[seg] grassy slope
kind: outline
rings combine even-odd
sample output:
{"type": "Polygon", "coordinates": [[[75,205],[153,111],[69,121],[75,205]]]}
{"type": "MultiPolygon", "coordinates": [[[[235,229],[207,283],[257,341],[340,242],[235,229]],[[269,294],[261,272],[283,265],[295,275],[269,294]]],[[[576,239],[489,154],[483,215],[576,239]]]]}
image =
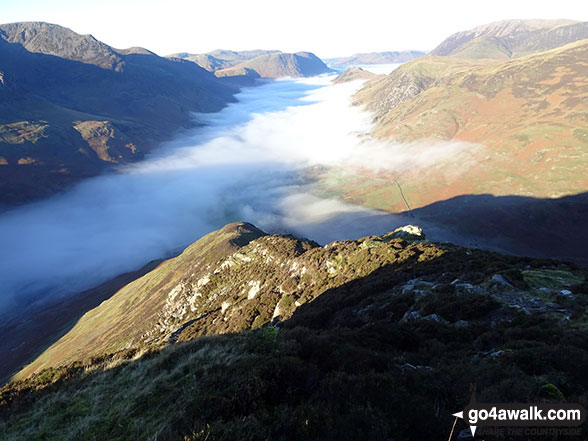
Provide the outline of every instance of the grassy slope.
{"type": "Polygon", "coordinates": [[[425,57],[403,66],[386,78],[368,83],[356,96],[359,103],[376,112],[377,124],[373,134],[382,139],[409,142],[420,140],[464,141],[485,147],[468,149],[459,157],[460,169],[447,164],[425,170],[417,169],[375,176],[369,173],[359,174],[340,187],[335,174],[325,185],[365,204],[393,211],[405,209],[394,188],[394,180],[401,181],[413,209],[462,194],[522,195],[540,197],[556,197],[568,194],[575,194],[588,188],[588,178],[582,171],[588,167],[588,134],[585,128],[588,115],[585,103],[588,98],[588,41],[581,41],[550,51],[503,63],[474,61],[436,57],[425,57]]]}
{"type": "Polygon", "coordinates": [[[22,377],[62,361],[69,362],[97,354],[116,352],[131,344],[143,346],[159,346],[169,334],[151,337],[144,336],[156,328],[160,313],[163,309],[169,293],[188,275],[199,278],[204,275],[208,265],[223,260],[238,248],[232,241],[258,237],[261,233],[251,227],[230,225],[217,232],[207,235],[188,248],[178,257],[164,262],[147,275],[131,283],[97,308],[86,313],[70,331],[21,372],[17,376],[22,377]]]}
{"type": "MultiPolygon", "coordinates": [[[[269,439],[444,439],[451,427],[452,414],[469,400],[469,382],[476,381],[481,402],[584,400],[588,389],[585,372],[588,365],[586,272],[557,262],[524,259],[426,242],[408,242],[389,235],[335,243],[323,248],[288,237],[264,236],[248,224],[232,225],[189,247],[185,254],[125,288],[137,326],[146,300],[155,297],[148,288],[139,295],[131,289],[162,277],[163,268],[172,277],[183,277],[185,284],[199,284],[189,275],[203,264],[213,272],[200,293],[210,301],[231,301],[231,305],[206,323],[195,322],[179,333],[179,342],[163,348],[132,345],[114,355],[102,354],[63,367],[46,370],[21,382],[13,383],[0,390],[0,436],[4,439],[156,439],[160,440],[269,439]],[[255,273],[266,278],[256,296],[237,295],[255,273]],[[226,321],[243,326],[237,334],[192,339],[199,334],[224,332],[226,321]],[[282,326],[247,331],[269,322],[278,304],[282,326]],[[565,288],[573,292],[572,296],[559,293],[565,288]],[[510,283],[499,282],[496,273],[510,283]]],[[[117,308],[123,291],[95,310],[105,315],[117,308]]]]}

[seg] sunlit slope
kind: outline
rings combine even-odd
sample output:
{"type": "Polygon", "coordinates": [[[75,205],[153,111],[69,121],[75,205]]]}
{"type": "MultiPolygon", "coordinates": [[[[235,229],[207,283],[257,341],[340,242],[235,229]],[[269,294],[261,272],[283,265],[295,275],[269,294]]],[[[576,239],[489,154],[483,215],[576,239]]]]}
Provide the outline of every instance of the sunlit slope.
{"type": "Polygon", "coordinates": [[[150,273],[126,286],[111,298],[83,316],[73,329],[41,355],[36,361],[24,369],[20,376],[25,376],[44,367],[81,359],[91,355],[116,352],[131,347],[147,347],[161,345],[170,337],[170,330],[176,330],[186,313],[190,319],[210,310],[205,309],[193,311],[184,301],[178,308],[174,307],[174,292],[180,295],[180,287],[193,278],[197,280],[209,275],[211,266],[224,260],[242,245],[265,234],[251,225],[245,224],[232,224],[220,230],[204,237],[186,249],[180,256],[166,261],[150,273]]]}
{"type": "MultiPolygon", "coordinates": [[[[517,195],[552,197],[578,193],[588,188],[588,131],[586,127],[588,116],[588,39],[553,50],[503,63],[482,62],[441,57],[426,57],[407,64],[383,79],[370,82],[355,97],[358,103],[375,112],[377,124],[372,134],[381,139],[408,143],[418,141],[463,141],[472,143],[472,148],[459,158],[446,158],[448,163],[420,171],[415,163],[415,170],[392,171],[387,177],[385,173],[379,178],[398,179],[404,184],[412,209],[460,194],[490,193],[496,195],[517,195]]],[[[389,204],[384,198],[379,198],[380,208],[405,209],[398,199],[389,204]]],[[[369,185],[359,176],[360,185],[369,185]]]]}
{"type": "Polygon", "coordinates": [[[459,57],[464,58],[482,58],[503,59],[514,58],[548,50],[562,46],[569,43],[588,38],[588,23],[569,20],[503,20],[479,26],[469,30],[455,33],[443,41],[438,47],[431,51],[430,55],[459,57]]]}
{"type": "MultiPolygon", "coordinates": [[[[233,223],[207,235],[190,246],[179,256],[165,262],[154,270],[126,286],[101,305],[85,314],[71,330],[16,376],[22,379],[43,369],[109,354],[141,353],[200,336],[239,332],[263,326],[275,320],[286,321],[303,305],[312,302],[326,292],[352,282],[361,290],[370,290],[369,285],[360,280],[377,270],[395,271],[394,267],[410,273],[422,266],[423,275],[427,273],[426,267],[441,257],[458,265],[466,250],[453,246],[443,246],[418,240],[423,238],[418,231],[414,237],[402,230],[379,237],[369,237],[354,241],[334,242],[323,247],[314,242],[289,236],[268,235],[248,223],[233,223]]],[[[557,286],[566,287],[584,280],[581,271],[576,278],[573,272],[557,282],[557,286]]],[[[502,260],[498,255],[479,251],[480,260],[502,260]]],[[[510,258],[509,263],[498,267],[506,269],[526,259],[510,258]]],[[[538,268],[546,262],[537,261],[538,268]]]]}

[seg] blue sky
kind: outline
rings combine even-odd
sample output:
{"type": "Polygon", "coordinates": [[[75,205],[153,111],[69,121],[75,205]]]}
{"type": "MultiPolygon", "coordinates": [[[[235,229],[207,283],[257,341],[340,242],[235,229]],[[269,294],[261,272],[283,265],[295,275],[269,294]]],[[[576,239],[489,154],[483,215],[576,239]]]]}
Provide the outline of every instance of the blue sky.
{"type": "Polygon", "coordinates": [[[259,0],[242,1],[138,0],[0,0],[0,22],[5,23],[17,21],[45,21],[60,24],[83,34],[89,33],[115,47],[143,46],[161,55],[177,52],[204,52],[219,48],[238,50],[260,48],[289,51],[310,50],[322,57],[342,56],[358,52],[413,49],[430,50],[451,33],[500,19],[517,18],[565,18],[588,21],[588,2],[581,0],[536,1],[522,0],[495,0],[488,2],[453,0],[420,1],[364,0],[357,2],[322,0],[298,0],[294,2],[259,0]]]}

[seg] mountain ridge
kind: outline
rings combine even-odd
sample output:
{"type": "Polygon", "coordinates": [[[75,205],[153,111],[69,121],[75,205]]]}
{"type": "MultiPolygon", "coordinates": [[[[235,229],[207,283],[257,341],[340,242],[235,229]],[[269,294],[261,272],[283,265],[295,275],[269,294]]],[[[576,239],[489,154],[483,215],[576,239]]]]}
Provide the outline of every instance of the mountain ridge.
{"type": "MultiPolygon", "coordinates": [[[[143,347],[129,333],[142,336],[142,329],[93,328],[70,347],[55,347],[63,364],[45,364],[46,368],[0,388],[0,432],[7,441],[42,433],[48,437],[118,438],[199,439],[259,439],[260,434],[287,439],[316,438],[329,433],[346,440],[367,437],[377,427],[378,440],[396,436],[409,440],[429,439],[450,430],[453,411],[469,398],[469,383],[475,379],[481,402],[506,402],[522,400],[580,402],[588,389],[585,378],[588,291],[585,270],[561,262],[514,257],[426,241],[419,227],[407,226],[385,235],[332,243],[324,247],[290,236],[267,235],[246,222],[231,224],[188,247],[184,255],[165,263],[120,291],[89,314],[107,321],[115,303],[135,316],[135,326],[154,326],[143,347]],[[112,353],[100,342],[104,338],[114,343],[112,353]],[[153,290],[141,290],[148,282],[153,290]]],[[[83,317],[72,331],[84,323],[83,317]]]]}
{"type": "Polygon", "coordinates": [[[469,30],[458,32],[450,36],[428,54],[435,56],[452,56],[464,58],[490,58],[505,59],[518,57],[548,50],[579,40],[588,39],[588,22],[582,22],[571,20],[503,20],[479,26],[469,30]]]}
{"type": "Polygon", "coordinates": [[[357,80],[371,80],[378,76],[373,73],[358,67],[351,67],[346,70],[337,76],[333,81],[335,84],[357,80]]]}
{"type": "MultiPolygon", "coordinates": [[[[324,292],[391,263],[402,265],[413,258],[422,263],[452,252],[466,253],[460,246],[429,243],[419,228],[410,226],[401,228],[380,237],[372,236],[353,241],[335,242],[322,247],[314,242],[289,236],[269,235],[247,223],[232,223],[198,240],[177,257],[164,262],[151,272],[132,282],[93,310],[85,314],[69,332],[17,375],[17,379],[25,378],[45,368],[107,353],[115,353],[133,348],[140,352],[161,348],[173,342],[188,340],[199,336],[239,332],[290,318],[299,307],[319,297],[324,292]],[[369,259],[376,252],[378,259],[369,259]],[[368,262],[374,261],[374,269],[368,262]]],[[[476,250],[479,256],[490,259],[497,254],[476,250]]],[[[512,262],[529,261],[524,258],[504,258],[512,262]]]]}
{"type": "Polygon", "coordinates": [[[281,51],[275,50],[257,50],[235,51],[218,49],[207,53],[201,54],[180,53],[167,56],[168,58],[177,57],[191,61],[212,72],[222,69],[232,67],[242,62],[264,55],[275,53],[281,53],[281,51]]]}
{"type": "Polygon", "coordinates": [[[0,181],[0,202],[16,204],[51,194],[87,177],[96,175],[112,164],[136,160],[178,130],[195,126],[191,113],[217,111],[233,99],[238,89],[221,81],[194,63],[182,60],[168,60],[140,48],[117,50],[89,36],[82,36],[62,26],[39,22],[0,25],[0,53],[4,61],[0,97],[0,161],[3,177],[0,181]]]}
{"type": "Polygon", "coordinates": [[[214,72],[217,77],[229,77],[255,74],[260,78],[272,78],[289,77],[296,78],[313,76],[332,72],[317,56],[310,52],[284,53],[279,52],[260,56],[243,62],[226,69],[221,69],[214,72]]]}

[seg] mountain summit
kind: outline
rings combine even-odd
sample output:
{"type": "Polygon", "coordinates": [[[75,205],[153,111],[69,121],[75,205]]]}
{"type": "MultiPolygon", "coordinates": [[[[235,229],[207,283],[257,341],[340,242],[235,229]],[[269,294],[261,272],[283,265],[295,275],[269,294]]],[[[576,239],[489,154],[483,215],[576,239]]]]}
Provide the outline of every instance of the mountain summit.
{"type": "Polygon", "coordinates": [[[449,37],[429,54],[435,56],[449,56],[465,58],[484,58],[501,59],[514,58],[551,49],[580,40],[588,38],[588,22],[581,22],[570,20],[504,20],[476,27],[470,30],[456,33],[449,37]]]}

